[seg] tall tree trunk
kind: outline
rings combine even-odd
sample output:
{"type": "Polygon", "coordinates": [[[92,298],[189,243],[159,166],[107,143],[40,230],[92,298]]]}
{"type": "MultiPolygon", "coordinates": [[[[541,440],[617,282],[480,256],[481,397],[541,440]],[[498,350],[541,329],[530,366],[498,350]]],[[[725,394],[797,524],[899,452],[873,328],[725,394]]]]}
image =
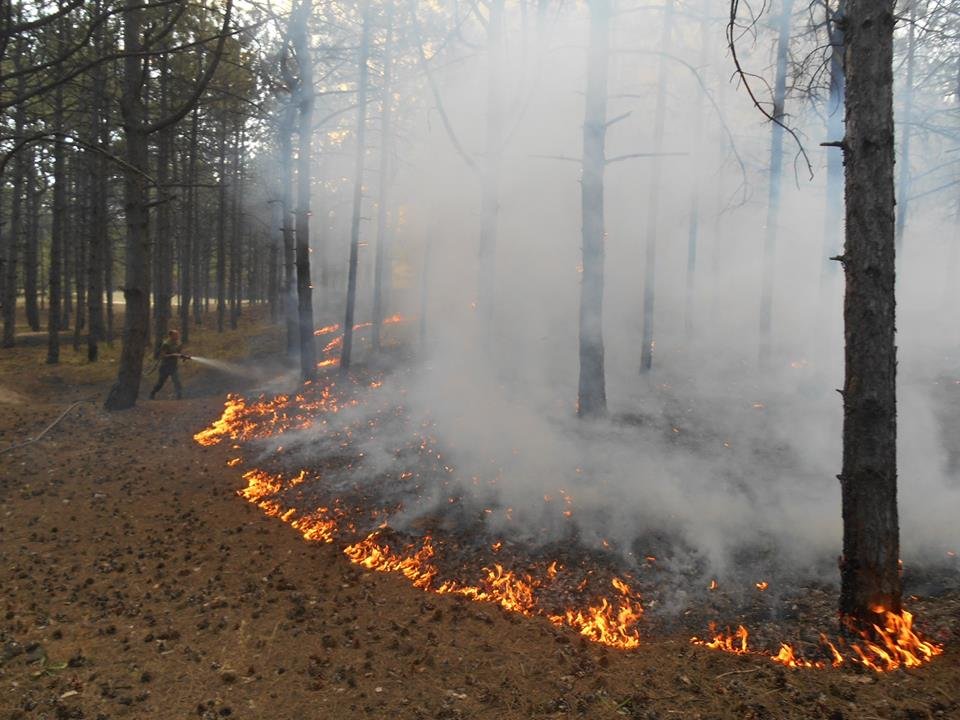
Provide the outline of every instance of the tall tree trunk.
{"type": "Polygon", "coordinates": [[[33,332],[40,331],[40,313],[38,305],[39,228],[39,220],[42,192],[36,166],[39,156],[32,147],[23,151],[28,154],[25,157],[27,221],[24,256],[24,282],[25,310],[28,325],[33,332]]]}
{"type": "Polygon", "coordinates": [[[217,293],[217,331],[223,333],[225,326],[226,258],[227,185],[226,178],[227,128],[227,117],[225,112],[221,120],[221,129],[218,166],[219,200],[217,222],[217,285],[216,289],[217,293]]]}
{"type": "Polygon", "coordinates": [[[349,370],[351,362],[357,279],[357,273],[362,197],[363,172],[366,147],[366,113],[368,86],[368,64],[371,21],[369,3],[365,0],[363,6],[363,19],[362,34],[359,53],[359,77],[355,166],[348,274],[348,281],[343,342],[341,352],[340,369],[343,374],[349,370]]]}
{"type": "Polygon", "coordinates": [[[388,2],[386,9],[386,36],[384,48],[383,71],[383,83],[381,93],[381,110],[379,188],[377,230],[377,243],[375,255],[373,304],[372,311],[372,346],[375,351],[379,351],[381,346],[381,329],[384,313],[384,267],[387,259],[388,231],[388,209],[390,176],[390,164],[392,149],[392,63],[393,19],[394,8],[392,2],[388,2]]]}
{"type": "Polygon", "coordinates": [[[900,611],[899,534],[897,509],[894,178],[893,61],[894,0],[847,0],[846,51],[846,135],[844,140],[846,219],[844,262],[846,289],[844,312],[846,349],[845,358],[842,489],[843,519],[843,555],[841,561],[840,617],[867,625],[878,620],[879,608],[895,612],[900,611]]]}
{"type": "MultiPolygon", "coordinates": [[[[662,169],[662,158],[657,154],[652,159],[651,179],[648,202],[646,210],[647,219],[646,236],[646,260],[644,278],[642,339],[640,373],[646,372],[652,369],[653,354],[655,345],[654,329],[657,235],[659,198],[662,169]]],[[[654,133],[654,152],[659,153],[662,149],[666,111],[666,95],[667,71],[666,60],[662,55],[658,61],[658,81],[655,102],[654,133]]],[[[665,0],[662,32],[660,44],[661,52],[667,52],[670,41],[674,9],[672,0],[665,0]]]]}
{"type": "Polygon", "coordinates": [[[602,314],[604,283],[604,192],[605,148],[611,0],[590,0],[590,33],[585,100],[585,118],[583,128],[583,153],[581,186],[582,208],[582,269],[579,320],[579,366],[578,413],[582,418],[606,413],[606,403],[602,314]]]}
{"type": "Polygon", "coordinates": [[[904,231],[909,204],[910,183],[910,155],[912,131],[917,37],[916,32],[917,10],[917,0],[909,0],[910,12],[908,31],[905,86],[903,91],[904,105],[901,123],[902,127],[900,148],[899,175],[897,183],[897,200],[895,226],[895,240],[897,253],[902,256],[904,231]]]}
{"type": "Polygon", "coordinates": [[[292,190],[293,161],[292,152],[292,136],[296,110],[296,106],[292,99],[282,112],[278,134],[282,223],[281,228],[283,251],[283,301],[286,323],[287,354],[291,357],[296,353],[299,346],[299,328],[296,293],[296,264],[293,220],[294,216],[292,190]]]}
{"type": "MultiPolygon", "coordinates": [[[[26,173],[24,149],[17,153],[14,162],[10,222],[8,237],[8,251],[6,260],[3,305],[3,331],[2,346],[7,348],[15,346],[16,311],[19,252],[20,246],[24,244],[23,210],[24,180],[26,173]]],[[[26,103],[19,103],[15,109],[14,130],[15,135],[18,139],[23,136],[26,123],[26,103]]],[[[21,69],[21,60],[24,50],[23,38],[18,37],[12,65],[17,70],[21,69]]],[[[17,84],[17,94],[23,94],[26,86],[25,77],[21,76],[17,84]]]]}
{"type": "MultiPolygon", "coordinates": [[[[688,339],[692,338],[694,327],[694,301],[700,227],[700,217],[701,187],[699,170],[695,169],[692,173],[689,219],[684,316],[685,320],[685,331],[688,339]]],[[[704,68],[708,67],[712,46],[712,36],[708,22],[710,5],[708,0],[704,0],[701,4],[700,40],[701,52],[698,67],[704,68]]],[[[695,148],[694,153],[695,163],[699,163],[703,147],[702,136],[702,125],[704,101],[704,92],[698,87],[694,112],[693,140],[695,148]]]]}
{"type": "MultiPolygon", "coordinates": [[[[840,254],[843,210],[843,158],[841,148],[827,147],[827,160],[826,204],[823,261],[821,276],[821,296],[825,298],[822,304],[829,304],[833,280],[836,276],[836,262],[830,259],[840,254]]],[[[828,0],[824,0],[829,22],[827,26],[831,46],[829,98],[827,109],[827,140],[833,142],[842,140],[844,131],[843,122],[843,112],[845,93],[845,80],[843,63],[845,0],[839,0],[837,10],[831,10],[828,0]]]]}
{"type": "MultiPolygon", "coordinates": [[[[87,152],[86,165],[89,178],[88,197],[90,212],[90,223],[88,265],[88,309],[87,356],[90,362],[97,361],[99,353],[99,342],[105,339],[103,309],[104,277],[104,259],[108,228],[106,195],[108,190],[106,159],[101,153],[87,152]]],[[[109,141],[105,110],[106,106],[106,74],[104,65],[98,65],[93,72],[93,94],[90,113],[90,137],[93,144],[102,142],[106,146],[109,141]]],[[[95,32],[94,45],[102,54],[104,46],[102,27],[95,32]]],[[[97,0],[94,10],[98,15],[103,3],[97,0]]]]}
{"type": "Polygon", "coordinates": [[[63,236],[65,231],[66,199],[66,188],[65,147],[59,137],[63,129],[63,90],[61,84],[54,92],[54,114],[53,123],[58,139],[54,144],[54,182],[49,270],[48,335],[47,364],[58,364],[60,351],[61,291],[63,236]]]}
{"type": "MultiPolygon", "coordinates": [[[[159,198],[156,213],[154,250],[155,254],[154,326],[155,351],[159,351],[159,346],[167,336],[171,314],[173,274],[173,245],[170,191],[173,136],[173,126],[168,126],[158,133],[156,168],[159,198]]],[[[159,104],[161,116],[166,116],[169,110],[169,95],[170,73],[166,55],[162,55],[159,62],[160,100],[159,104]]]]}
{"type": "Polygon", "coordinates": [[[231,266],[229,294],[230,298],[230,329],[237,329],[239,319],[241,312],[243,245],[244,230],[243,230],[241,197],[243,193],[243,169],[245,138],[244,130],[241,121],[235,131],[235,149],[232,176],[233,187],[231,213],[232,226],[231,249],[231,266]]]}
{"type": "Polygon", "coordinates": [[[293,41],[297,56],[300,75],[299,94],[299,107],[297,187],[297,208],[295,221],[299,340],[301,367],[301,376],[304,381],[313,381],[316,376],[316,352],[313,317],[309,235],[310,209],[313,114],[315,98],[313,79],[312,57],[310,53],[308,25],[312,10],[312,0],[302,0],[300,8],[302,19],[296,26],[293,41]]]}
{"type": "Polygon", "coordinates": [[[124,60],[123,90],[121,104],[128,170],[124,173],[126,230],[124,288],[125,310],[122,347],[117,380],[109,392],[105,405],[108,410],[119,410],[132,407],[138,398],[144,355],[148,340],[150,314],[149,308],[150,254],[148,230],[147,186],[145,177],[148,170],[148,135],[144,126],[145,110],[142,95],[143,61],[137,55],[142,49],[141,39],[143,12],[140,6],[132,5],[124,11],[124,47],[129,54],[124,60]]]}
{"type": "Polygon", "coordinates": [[[488,77],[487,82],[486,132],[484,156],[481,168],[481,222],[478,258],[478,289],[477,306],[485,332],[489,332],[494,312],[496,277],[496,250],[499,216],[500,179],[504,139],[503,124],[503,32],[505,0],[490,0],[487,28],[488,77]]]}
{"type": "Polygon", "coordinates": [[[86,323],[86,277],[85,272],[87,264],[88,236],[90,229],[90,207],[86,200],[89,194],[87,190],[90,183],[90,176],[85,174],[86,164],[82,158],[77,157],[72,165],[75,169],[76,177],[74,197],[77,198],[74,228],[72,235],[72,250],[74,278],[76,297],[76,308],[74,324],[73,351],[79,353],[86,323]]]}
{"type": "Polygon", "coordinates": [[[282,252],[283,235],[282,230],[282,216],[283,210],[280,200],[271,203],[271,224],[272,236],[268,236],[269,247],[268,266],[268,297],[271,323],[277,323],[279,312],[282,308],[281,299],[279,295],[279,278],[280,266],[279,259],[282,252]]]}
{"type": "Polygon", "coordinates": [[[185,183],[189,185],[186,192],[186,201],[183,212],[183,235],[180,248],[180,292],[179,319],[181,338],[184,343],[189,342],[190,314],[191,299],[196,304],[196,295],[194,291],[194,280],[192,272],[195,266],[195,249],[198,244],[194,239],[196,229],[195,218],[197,198],[197,159],[199,128],[199,109],[193,108],[189,136],[189,147],[186,160],[185,183]]]}
{"type": "MultiPolygon", "coordinates": [[[[768,198],[762,268],[759,327],[759,363],[762,369],[769,366],[772,349],[772,312],[777,238],[780,211],[784,128],[778,121],[771,124],[770,176],[768,186],[768,198]]],[[[771,113],[775,120],[783,122],[784,110],[793,0],[783,0],[779,24],[779,35],[777,49],[777,61],[774,91],[774,105],[771,113]]]]}

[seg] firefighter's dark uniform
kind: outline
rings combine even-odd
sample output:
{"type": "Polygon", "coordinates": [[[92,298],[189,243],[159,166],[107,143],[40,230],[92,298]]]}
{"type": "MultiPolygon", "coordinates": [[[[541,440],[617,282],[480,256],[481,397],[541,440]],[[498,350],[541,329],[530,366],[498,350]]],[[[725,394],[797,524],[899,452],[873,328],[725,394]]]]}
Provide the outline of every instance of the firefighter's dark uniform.
{"type": "Polygon", "coordinates": [[[182,388],[178,373],[178,362],[181,358],[182,345],[174,343],[169,337],[162,342],[159,353],[160,358],[159,371],[159,376],[156,384],[151,391],[150,398],[154,399],[155,395],[162,387],[168,377],[172,379],[177,399],[182,398],[182,388]]]}

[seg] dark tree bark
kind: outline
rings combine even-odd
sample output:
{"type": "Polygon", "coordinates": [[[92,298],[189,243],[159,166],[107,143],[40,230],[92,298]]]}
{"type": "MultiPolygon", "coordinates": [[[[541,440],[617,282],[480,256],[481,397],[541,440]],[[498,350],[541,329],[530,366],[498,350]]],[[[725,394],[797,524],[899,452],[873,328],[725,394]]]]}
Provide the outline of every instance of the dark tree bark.
{"type": "Polygon", "coordinates": [[[312,11],[312,0],[302,0],[300,7],[300,18],[293,28],[292,39],[298,60],[299,74],[298,102],[299,114],[298,132],[297,207],[295,223],[297,288],[298,294],[298,317],[301,376],[304,381],[313,381],[316,376],[316,352],[313,317],[309,235],[310,223],[310,206],[313,115],[315,96],[313,84],[313,70],[309,42],[308,24],[312,11]]]}
{"type": "MultiPolygon", "coordinates": [[[[780,212],[784,126],[778,122],[772,122],[771,130],[770,172],[762,270],[759,327],[759,363],[762,368],[768,366],[771,358],[772,311],[777,237],[780,212]]],[[[784,115],[787,67],[793,0],[783,0],[779,24],[779,35],[777,49],[777,61],[774,92],[774,103],[771,114],[774,119],[782,122],[784,115]]]]}
{"type": "Polygon", "coordinates": [[[393,4],[388,2],[386,10],[386,36],[383,53],[383,75],[381,95],[380,159],[377,228],[377,242],[374,267],[374,288],[372,312],[372,346],[375,351],[379,351],[381,346],[381,328],[384,316],[385,294],[384,267],[387,261],[388,229],[388,211],[390,176],[390,164],[392,149],[392,78],[393,4]]]}
{"type": "MultiPolygon", "coordinates": [[[[20,246],[24,244],[23,204],[24,180],[26,173],[24,152],[20,151],[14,161],[14,174],[12,186],[10,221],[7,246],[8,248],[5,271],[3,306],[3,329],[2,346],[6,348],[15,346],[16,310],[19,254],[20,246]]],[[[21,103],[16,108],[14,122],[15,137],[23,137],[26,121],[26,103],[21,103]]],[[[18,37],[13,60],[14,70],[21,70],[21,59],[25,49],[22,37],[18,37]]],[[[25,88],[25,79],[22,75],[18,83],[18,94],[22,94],[25,88]]]]}
{"type": "Polygon", "coordinates": [[[348,372],[351,362],[355,308],[362,197],[364,162],[366,147],[366,114],[369,70],[368,65],[371,22],[369,4],[365,1],[363,5],[363,19],[362,34],[359,52],[359,76],[355,166],[348,274],[348,281],[343,341],[341,350],[340,369],[342,373],[348,372]]]}
{"type": "Polygon", "coordinates": [[[604,282],[604,256],[605,252],[604,205],[605,140],[607,124],[607,87],[609,58],[610,0],[590,0],[590,32],[585,99],[585,118],[583,128],[583,153],[581,186],[582,204],[582,267],[579,321],[579,368],[578,413],[582,418],[606,413],[606,403],[602,314],[604,282]]]}
{"type": "Polygon", "coordinates": [[[898,613],[901,605],[898,512],[897,504],[894,181],[893,62],[894,0],[847,0],[846,49],[846,133],[844,142],[846,218],[844,261],[846,288],[844,311],[846,351],[845,364],[842,488],[843,518],[843,555],[841,561],[840,616],[866,626],[878,620],[879,608],[898,613]]]}
{"type": "MultiPolygon", "coordinates": [[[[54,180],[49,269],[48,273],[49,287],[48,318],[48,345],[46,363],[51,364],[58,364],[60,351],[61,291],[63,237],[65,232],[66,200],[66,185],[65,150],[64,143],[58,139],[54,144],[54,180]]],[[[58,86],[54,93],[54,113],[53,123],[56,134],[62,133],[63,125],[63,86],[58,86]]]]}
{"type": "Polygon", "coordinates": [[[40,311],[38,305],[39,226],[39,220],[42,190],[36,167],[40,157],[33,148],[25,149],[27,223],[24,254],[24,288],[26,317],[28,325],[33,332],[40,331],[40,311]]]}
{"type": "MultiPolygon", "coordinates": [[[[148,231],[149,212],[147,207],[148,133],[145,125],[146,111],[142,95],[143,61],[132,54],[124,59],[123,89],[121,101],[122,121],[126,146],[126,161],[129,168],[124,176],[126,231],[124,288],[125,309],[121,355],[117,381],[110,390],[104,406],[109,410],[119,410],[132,407],[138,398],[145,351],[149,340],[149,319],[150,243],[148,231]]],[[[124,46],[132,53],[142,51],[143,12],[140,6],[131,6],[124,14],[124,46]]]]}
{"type": "Polygon", "coordinates": [[[219,190],[217,224],[217,277],[216,281],[217,303],[216,309],[217,315],[217,331],[222,333],[225,328],[225,319],[226,305],[225,301],[226,285],[226,243],[227,201],[226,162],[228,132],[227,127],[227,117],[225,112],[221,120],[221,128],[218,167],[218,176],[219,190]]]}
{"type": "Polygon", "coordinates": [[[190,118],[189,145],[186,155],[185,181],[189,186],[186,191],[186,201],[184,205],[182,222],[183,234],[180,245],[180,268],[179,273],[180,291],[179,318],[181,338],[184,343],[189,342],[190,316],[190,305],[192,298],[195,303],[194,280],[192,271],[195,266],[195,248],[197,244],[194,239],[196,226],[195,221],[197,190],[195,186],[197,179],[197,160],[199,129],[199,111],[195,107],[190,118]]]}
{"type": "Polygon", "coordinates": [[[293,221],[292,174],[292,137],[296,107],[292,101],[282,110],[278,134],[281,193],[281,229],[283,249],[283,300],[287,331],[287,354],[292,357],[296,352],[299,345],[299,329],[296,290],[296,263],[293,221]]]}
{"type": "MultiPolygon", "coordinates": [[[[86,158],[87,171],[89,175],[88,200],[90,211],[90,223],[88,265],[88,312],[87,357],[90,362],[97,361],[99,353],[99,342],[105,340],[103,306],[104,280],[105,275],[104,260],[108,238],[107,197],[108,187],[107,160],[101,153],[89,152],[86,158]]],[[[109,131],[106,120],[106,77],[105,66],[99,65],[93,74],[93,94],[90,111],[90,135],[92,144],[101,143],[105,148],[109,143],[109,131]]],[[[103,30],[96,34],[94,42],[99,52],[104,53],[103,30]]],[[[99,13],[101,4],[99,0],[94,6],[99,13]]]]}
{"type": "MultiPolygon", "coordinates": [[[[156,211],[154,239],[155,286],[154,293],[154,350],[158,353],[160,345],[167,336],[171,314],[173,275],[173,239],[172,232],[170,190],[172,157],[173,151],[173,126],[168,126],[159,131],[157,140],[156,175],[159,196],[156,211]]],[[[166,116],[169,111],[169,97],[170,73],[167,55],[162,55],[159,64],[160,101],[159,106],[161,115],[166,116]]]]}

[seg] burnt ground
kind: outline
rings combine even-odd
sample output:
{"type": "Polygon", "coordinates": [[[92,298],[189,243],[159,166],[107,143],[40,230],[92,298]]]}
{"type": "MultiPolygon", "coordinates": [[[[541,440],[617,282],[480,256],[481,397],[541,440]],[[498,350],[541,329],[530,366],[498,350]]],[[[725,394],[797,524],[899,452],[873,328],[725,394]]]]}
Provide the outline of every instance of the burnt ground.
{"type": "MultiPolygon", "coordinates": [[[[783,718],[878,719],[960,718],[960,627],[948,622],[945,654],[928,667],[879,675],[849,670],[788,670],[759,657],[725,655],[690,645],[686,635],[647,640],[638,651],[623,652],[594,645],[539,618],[526,618],[459,597],[424,594],[399,577],[358,569],[333,545],[307,543],[292,529],[237,497],[241,474],[225,464],[232,454],[228,446],[200,448],[191,437],[221,413],[224,392],[234,383],[217,375],[192,374],[186,400],[143,401],[136,409],[110,415],[97,403],[79,405],[38,443],[0,455],[0,718],[418,718],[783,718]]],[[[0,381],[0,450],[40,431],[76,398],[103,398],[109,384],[102,378],[85,383],[77,368],[39,368],[31,354],[5,365],[0,381]]]]}

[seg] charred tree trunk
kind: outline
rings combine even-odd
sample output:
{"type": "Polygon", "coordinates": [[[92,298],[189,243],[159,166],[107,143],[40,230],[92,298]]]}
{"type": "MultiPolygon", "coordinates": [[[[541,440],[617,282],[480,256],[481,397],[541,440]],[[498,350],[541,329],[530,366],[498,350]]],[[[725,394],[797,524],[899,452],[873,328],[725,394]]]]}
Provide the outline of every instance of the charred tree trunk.
{"type": "MultiPolygon", "coordinates": [[[[654,132],[654,152],[658,153],[652,159],[651,181],[647,208],[646,247],[646,260],[644,278],[642,339],[640,373],[651,371],[655,344],[654,337],[654,323],[658,211],[662,169],[662,159],[659,154],[662,149],[666,111],[666,59],[661,56],[658,62],[658,79],[655,103],[654,132]]],[[[666,52],[669,46],[673,19],[673,0],[665,0],[662,33],[660,44],[661,52],[666,52]]]]}
{"type": "Polygon", "coordinates": [[[844,310],[846,351],[845,364],[842,488],[844,541],[842,545],[840,617],[868,627],[877,620],[881,609],[899,613],[901,602],[897,495],[896,408],[894,162],[893,71],[894,0],[847,0],[845,65],[847,73],[845,160],[846,235],[843,262],[847,280],[844,310]]]}
{"type": "Polygon", "coordinates": [[[388,209],[390,176],[390,163],[392,148],[392,66],[393,4],[387,4],[386,36],[384,48],[384,63],[381,107],[379,189],[377,227],[377,244],[375,256],[373,305],[372,310],[372,346],[375,351],[379,351],[381,346],[381,329],[384,313],[384,267],[386,263],[388,239],[388,209]]]}
{"type": "Polygon", "coordinates": [[[606,403],[602,314],[604,282],[604,185],[608,68],[611,0],[590,0],[590,32],[585,99],[585,118],[583,128],[583,154],[581,187],[582,209],[582,269],[579,320],[579,366],[578,413],[582,418],[606,413],[606,403]]]}
{"type": "Polygon", "coordinates": [[[481,202],[481,222],[478,261],[478,292],[477,305],[485,332],[489,332],[494,310],[496,278],[496,250],[499,216],[500,179],[503,147],[503,31],[505,0],[490,0],[487,30],[488,69],[486,131],[485,148],[481,174],[482,189],[481,202]]]}
{"type": "Polygon", "coordinates": [[[357,274],[362,198],[363,171],[366,146],[366,113],[368,86],[368,64],[371,20],[370,15],[369,4],[365,1],[363,12],[363,23],[359,57],[359,78],[355,168],[348,273],[348,281],[343,341],[341,352],[340,369],[342,373],[348,372],[351,362],[357,279],[357,274]]]}
{"type": "Polygon", "coordinates": [[[297,189],[297,209],[295,222],[296,242],[296,261],[298,304],[298,318],[301,376],[304,381],[313,381],[316,376],[316,352],[313,317],[309,235],[310,223],[310,205],[313,114],[315,99],[313,83],[313,71],[307,27],[312,11],[312,0],[303,0],[300,7],[302,16],[294,29],[293,41],[297,56],[300,75],[299,90],[299,106],[297,189]]]}
{"type": "Polygon", "coordinates": [[[787,69],[793,0],[783,0],[779,24],[779,35],[777,49],[777,62],[774,92],[774,104],[771,114],[776,121],[771,126],[770,172],[762,270],[759,327],[759,363],[762,368],[768,367],[771,359],[772,311],[777,237],[781,200],[781,185],[784,129],[781,124],[784,114],[787,69]]]}

